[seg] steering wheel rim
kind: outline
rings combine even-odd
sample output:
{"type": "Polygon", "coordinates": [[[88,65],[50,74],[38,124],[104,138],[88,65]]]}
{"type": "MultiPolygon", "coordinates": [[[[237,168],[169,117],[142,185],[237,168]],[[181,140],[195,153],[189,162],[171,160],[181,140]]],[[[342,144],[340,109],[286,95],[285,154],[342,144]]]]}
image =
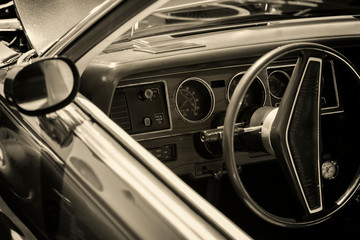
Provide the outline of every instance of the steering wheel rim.
{"type": "MultiPolygon", "coordinates": [[[[290,81],[292,86],[285,91],[283,100],[278,109],[272,112],[280,111],[283,117],[278,117],[280,113],[272,114],[276,116],[272,122],[268,140],[270,146],[264,146],[269,153],[273,154],[275,149],[276,156],[281,155],[290,155],[288,156],[279,156],[285,160],[294,181],[299,178],[297,175],[299,167],[294,166],[294,160],[291,159],[293,154],[290,150],[288,154],[284,153],[289,147],[289,143],[283,143],[288,140],[289,136],[288,132],[291,119],[293,115],[295,103],[290,103],[294,106],[290,106],[285,107],[287,99],[291,99],[291,95],[296,101],[303,86],[302,80],[309,82],[305,76],[310,59],[316,61],[323,59],[325,55],[330,56],[341,61],[360,79],[360,75],[349,60],[346,59],[343,55],[331,48],[320,44],[303,42],[284,45],[272,50],[258,59],[246,72],[235,89],[227,109],[224,122],[223,143],[223,155],[227,168],[230,179],[238,196],[242,199],[246,206],[262,219],[272,224],[283,227],[296,228],[314,225],[325,221],[346,204],[360,186],[360,166],[354,177],[352,182],[343,195],[336,201],[336,205],[330,209],[326,209],[317,206],[312,210],[307,202],[308,198],[301,189],[303,184],[298,180],[299,186],[298,192],[302,192],[305,204],[309,211],[304,214],[312,217],[300,220],[278,216],[269,212],[260,206],[250,195],[246,189],[241,179],[235,159],[234,146],[234,134],[236,119],[246,93],[253,81],[259,73],[273,62],[286,55],[295,53],[299,53],[302,59],[299,64],[299,57],[294,72],[299,71],[303,75],[297,78],[292,76],[290,81]],[[294,87],[294,81],[297,81],[299,85],[294,87]],[[286,120],[286,116],[291,118],[286,120]],[[275,147],[271,146],[275,142],[275,147]]],[[[320,105],[317,106],[316,112],[303,119],[309,123],[314,126],[309,131],[314,131],[320,134],[320,105]]],[[[322,206],[320,163],[320,156],[316,161],[317,169],[313,175],[319,179],[318,186],[320,196],[316,198],[315,202],[320,202],[322,206]]],[[[318,85],[314,89],[320,88],[321,76],[321,71],[320,69],[318,85]]],[[[299,143],[296,133],[292,145],[299,143]]],[[[305,187],[312,192],[316,186],[305,187]]],[[[313,154],[320,154],[319,147],[313,153],[313,154]]],[[[320,140],[312,142],[319,145],[320,140]]],[[[320,89],[317,97],[315,98],[320,98],[320,89]]]]}

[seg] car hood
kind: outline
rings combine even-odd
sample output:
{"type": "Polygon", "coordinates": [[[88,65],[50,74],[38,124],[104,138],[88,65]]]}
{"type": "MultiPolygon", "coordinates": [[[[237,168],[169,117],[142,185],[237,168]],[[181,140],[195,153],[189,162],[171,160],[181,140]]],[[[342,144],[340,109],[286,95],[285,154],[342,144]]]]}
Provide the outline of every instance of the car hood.
{"type": "Polygon", "coordinates": [[[46,0],[13,0],[17,11],[18,17],[22,25],[26,35],[29,41],[38,54],[42,53],[72,28],[95,8],[105,0],[73,0],[71,1],[55,0],[50,1],[46,0]]]}

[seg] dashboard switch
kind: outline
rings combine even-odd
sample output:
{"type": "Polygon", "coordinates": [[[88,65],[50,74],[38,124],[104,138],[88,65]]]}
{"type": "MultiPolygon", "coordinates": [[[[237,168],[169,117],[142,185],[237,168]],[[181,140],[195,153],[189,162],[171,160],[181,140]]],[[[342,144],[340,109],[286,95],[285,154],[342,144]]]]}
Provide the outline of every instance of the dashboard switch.
{"type": "Polygon", "coordinates": [[[151,100],[154,94],[152,90],[150,89],[146,89],[144,92],[144,96],[146,99],[150,99],[151,100]]]}
{"type": "Polygon", "coordinates": [[[163,113],[157,113],[155,114],[154,115],[154,116],[156,123],[157,126],[163,126],[165,123],[165,118],[163,113]]]}
{"type": "Polygon", "coordinates": [[[152,122],[150,117],[145,117],[143,121],[144,125],[147,127],[151,126],[152,122]]]}
{"type": "Polygon", "coordinates": [[[174,144],[168,144],[149,149],[148,150],[156,157],[163,162],[174,161],[176,160],[176,154],[177,156],[176,149],[176,145],[174,144]]]}

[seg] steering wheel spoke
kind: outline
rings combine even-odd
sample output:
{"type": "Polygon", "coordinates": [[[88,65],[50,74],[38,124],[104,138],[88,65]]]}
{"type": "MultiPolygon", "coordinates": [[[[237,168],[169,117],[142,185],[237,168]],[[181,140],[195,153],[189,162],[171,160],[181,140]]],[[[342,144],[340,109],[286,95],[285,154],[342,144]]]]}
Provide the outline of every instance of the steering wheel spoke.
{"type": "Polygon", "coordinates": [[[272,134],[271,138],[276,156],[281,160],[294,188],[300,202],[308,213],[312,214],[323,210],[320,167],[321,158],[320,147],[321,143],[320,128],[320,114],[321,82],[322,58],[309,56],[307,55],[299,57],[287,89],[273,124],[272,134]]]}

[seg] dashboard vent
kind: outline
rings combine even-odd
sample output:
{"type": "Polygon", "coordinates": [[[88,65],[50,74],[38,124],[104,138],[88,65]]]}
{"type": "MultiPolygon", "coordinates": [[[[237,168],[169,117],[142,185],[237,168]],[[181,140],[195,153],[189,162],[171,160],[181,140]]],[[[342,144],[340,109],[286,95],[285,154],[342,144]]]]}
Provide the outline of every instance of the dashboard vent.
{"type": "Polygon", "coordinates": [[[173,16],[183,18],[193,18],[198,19],[215,18],[219,18],[231,16],[234,16],[238,14],[238,10],[237,12],[236,9],[221,7],[222,8],[216,7],[214,6],[213,8],[201,9],[193,9],[192,11],[180,12],[176,12],[171,15],[173,16]]]}
{"type": "Polygon", "coordinates": [[[250,11],[242,6],[237,2],[228,1],[220,3],[212,2],[205,4],[201,2],[197,3],[188,4],[184,4],[180,6],[167,8],[154,14],[156,16],[165,19],[169,22],[180,21],[203,21],[224,19],[239,16],[250,15],[250,11]]]}
{"type": "Polygon", "coordinates": [[[126,100],[125,93],[120,90],[122,89],[116,89],[110,111],[110,118],[127,132],[131,131],[132,129],[129,113],[126,100]]]}

